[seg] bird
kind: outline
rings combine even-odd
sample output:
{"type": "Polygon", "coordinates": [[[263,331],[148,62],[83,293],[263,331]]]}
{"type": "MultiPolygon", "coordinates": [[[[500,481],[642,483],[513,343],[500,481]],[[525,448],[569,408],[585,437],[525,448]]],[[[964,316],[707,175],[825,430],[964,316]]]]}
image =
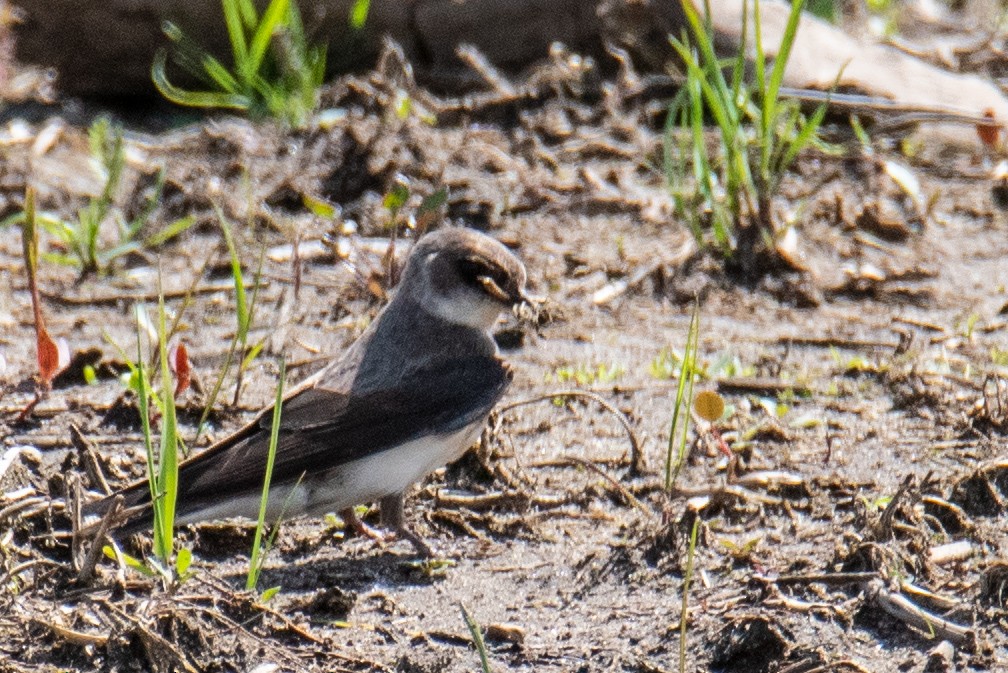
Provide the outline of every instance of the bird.
{"type": "MultiPolygon", "coordinates": [[[[486,234],[462,227],[447,227],[417,238],[392,297],[361,335],[341,356],[299,385],[283,399],[267,512],[268,519],[338,512],[356,531],[379,536],[355,517],[353,506],[379,501],[382,525],[399,538],[408,540],[422,557],[432,555],[430,547],[405,524],[404,496],[409,487],[429,473],[459,458],[477,440],[490,414],[513,380],[512,368],[501,358],[491,332],[503,312],[540,301],[526,294],[526,268],[505,245],[486,234]]],[[[273,413],[272,404],[240,430],[179,465],[175,522],[180,525],[240,517],[257,519],[266,468],[273,413]]],[[[129,534],[151,527],[152,515],[150,482],[142,480],[85,507],[85,514],[103,515],[121,495],[126,514],[115,532],[129,534]]]]}

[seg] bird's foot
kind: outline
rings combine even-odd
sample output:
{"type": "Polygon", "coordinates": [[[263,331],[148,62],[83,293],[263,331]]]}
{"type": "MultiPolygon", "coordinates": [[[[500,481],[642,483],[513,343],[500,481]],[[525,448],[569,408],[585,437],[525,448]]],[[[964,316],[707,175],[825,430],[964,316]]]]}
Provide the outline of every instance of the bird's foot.
{"type": "Polygon", "coordinates": [[[404,526],[396,528],[395,532],[398,538],[406,540],[410,542],[419,556],[425,559],[430,559],[436,557],[432,548],[418,535],[404,526]]]}
{"type": "Polygon", "coordinates": [[[411,543],[419,556],[425,559],[429,559],[435,556],[431,547],[419,536],[408,528],[405,522],[403,493],[383,497],[380,501],[381,516],[383,525],[395,532],[398,537],[411,543]]]}
{"type": "Polygon", "coordinates": [[[382,546],[389,541],[389,536],[368,525],[359,518],[353,508],[346,508],[339,513],[345,525],[352,530],[359,536],[366,537],[373,540],[382,546]]]}

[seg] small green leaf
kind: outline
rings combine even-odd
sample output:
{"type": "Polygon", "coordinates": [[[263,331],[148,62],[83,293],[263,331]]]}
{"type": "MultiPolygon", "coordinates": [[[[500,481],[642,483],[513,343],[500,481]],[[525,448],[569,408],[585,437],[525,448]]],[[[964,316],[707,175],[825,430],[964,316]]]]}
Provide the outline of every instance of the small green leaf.
{"type": "Polygon", "coordinates": [[[240,367],[242,370],[246,370],[261,352],[265,345],[265,339],[252,346],[248,351],[248,352],[241,362],[240,367]]]}
{"type": "Polygon", "coordinates": [[[316,198],[308,194],[302,194],[302,203],[307,209],[317,216],[327,219],[331,219],[335,217],[337,213],[336,207],[325,200],[320,198],[316,198]]]}
{"type": "Polygon", "coordinates": [[[103,547],[103,554],[110,559],[117,561],[121,560],[126,566],[148,577],[153,577],[157,576],[156,571],[139,559],[118,550],[109,545],[103,547]]]}
{"type": "Polygon", "coordinates": [[[405,204],[410,194],[409,186],[401,182],[397,182],[384,197],[383,202],[383,206],[388,210],[394,214],[398,212],[405,204]]]}
{"type": "Polygon", "coordinates": [[[192,552],[187,548],[181,548],[177,553],[175,562],[176,572],[178,576],[185,576],[190,568],[192,561],[192,552]]]}
{"type": "Polygon", "coordinates": [[[448,189],[443,187],[430,194],[423,199],[418,209],[418,214],[423,214],[437,210],[446,203],[448,196],[448,189]]]}
{"type": "Polygon", "coordinates": [[[267,603],[279,593],[282,587],[278,585],[267,589],[263,591],[260,598],[262,603],[267,603]]]}
{"type": "Polygon", "coordinates": [[[190,228],[197,221],[194,216],[190,215],[185,217],[177,219],[162,229],[154,233],[144,241],[144,245],[149,248],[157,247],[167,242],[190,228]]]}

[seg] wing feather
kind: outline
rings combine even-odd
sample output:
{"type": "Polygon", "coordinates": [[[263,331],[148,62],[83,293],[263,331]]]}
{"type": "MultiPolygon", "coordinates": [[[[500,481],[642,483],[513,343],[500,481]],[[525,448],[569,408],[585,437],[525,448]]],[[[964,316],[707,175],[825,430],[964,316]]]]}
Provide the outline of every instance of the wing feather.
{"type": "MultiPolygon", "coordinates": [[[[392,389],[374,390],[361,395],[336,391],[319,386],[306,389],[284,402],[272,482],[276,484],[298,480],[302,475],[325,471],[345,463],[393,448],[401,443],[427,435],[452,432],[486,417],[503,394],[512,377],[510,370],[497,357],[469,356],[448,361],[440,360],[404,375],[392,389]]],[[[264,413],[258,427],[252,426],[235,436],[236,442],[210,449],[179,467],[179,512],[184,512],[189,504],[261,487],[264,476],[270,433],[271,413],[264,413]]]]}

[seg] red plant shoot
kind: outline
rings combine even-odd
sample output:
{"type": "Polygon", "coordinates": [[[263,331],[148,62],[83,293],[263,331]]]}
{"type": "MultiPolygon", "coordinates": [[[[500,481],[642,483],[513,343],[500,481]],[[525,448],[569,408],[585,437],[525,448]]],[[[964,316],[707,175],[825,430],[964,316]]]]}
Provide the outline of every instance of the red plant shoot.
{"type": "Polygon", "coordinates": [[[175,377],[176,383],[174,391],[174,397],[177,398],[190,387],[192,368],[185,343],[180,341],[169,351],[169,365],[175,377]]]}

